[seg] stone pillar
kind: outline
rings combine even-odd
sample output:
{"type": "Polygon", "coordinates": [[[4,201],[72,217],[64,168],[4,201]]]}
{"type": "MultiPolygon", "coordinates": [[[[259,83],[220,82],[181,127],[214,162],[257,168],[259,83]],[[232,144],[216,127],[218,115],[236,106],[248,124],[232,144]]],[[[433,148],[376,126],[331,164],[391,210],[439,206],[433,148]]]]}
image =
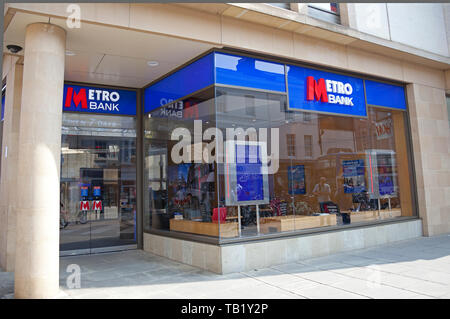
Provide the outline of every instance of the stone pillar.
{"type": "Polygon", "coordinates": [[[0,267],[6,271],[14,271],[16,215],[15,216],[16,200],[16,190],[19,134],[19,129],[21,101],[23,64],[15,64],[19,58],[15,57],[10,61],[11,65],[7,75],[7,79],[5,101],[5,108],[3,129],[1,166],[0,183],[0,267]]]}
{"type": "Polygon", "coordinates": [[[450,232],[450,134],[445,92],[443,89],[436,88],[419,84],[408,84],[407,89],[413,148],[418,198],[419,215],[423,220],[423,231],[425,236],[432,236],[450,232]]]}
{"type": "Polygon", "coordinates": [[[19,155],[17,181],[17,220],[15,274],[15,298],[52,298],[59,293],[59,227],[60,195],[59,190],[62,107],[64,76],[65,44],[66,35],[65,30],[58,26],[45,23],[35,23],[27,26],[25,40],[22,100],[20,122],[19,155]]]}

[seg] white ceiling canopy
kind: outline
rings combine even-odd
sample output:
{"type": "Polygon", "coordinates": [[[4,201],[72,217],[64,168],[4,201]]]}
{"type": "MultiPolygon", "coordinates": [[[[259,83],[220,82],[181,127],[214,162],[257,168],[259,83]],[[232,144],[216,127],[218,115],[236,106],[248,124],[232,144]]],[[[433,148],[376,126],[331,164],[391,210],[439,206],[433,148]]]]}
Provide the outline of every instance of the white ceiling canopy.
{"type": "MultiPolygon", "coordinates": [[[[65,20],[52,17],[50,23],[63,27],[67,32],[65,74],[65,80],[136,88],[140,88],[160,77],[211,48],[210,44],[167,36],[82,22],[80,28],[68,28],[65,20]],[[149,61],[156,61],[153,66],[149,61]]],[[[24,47],[25,31],[28,24],[38,22],[48,22],[49,18],[44,16],[17,12],[9,25],[7,30],[4,34],[3,52],[8,52],[5,45],[14,44],[24,47]]],[[[24,54],[22,50],[19,54],[24,54]]]]}

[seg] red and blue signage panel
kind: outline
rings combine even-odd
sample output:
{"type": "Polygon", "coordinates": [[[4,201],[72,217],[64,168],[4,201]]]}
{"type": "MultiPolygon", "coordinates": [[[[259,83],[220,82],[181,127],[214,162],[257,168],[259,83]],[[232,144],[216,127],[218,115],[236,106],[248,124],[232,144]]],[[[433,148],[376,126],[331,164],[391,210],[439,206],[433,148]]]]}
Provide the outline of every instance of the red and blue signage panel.
{"type": "Polygon", "coordinates": [[[404,95],[404,87],[397,85],[393,85],[304,67],[289,65],[251,57],[219,52],[213,52],[206,55],[146,88],[144,92],[144,112],[148,113],[162,106],[168,105],[173,108],[172,103],[213,84],[218,85],[278,92],[288,94],[289,110],[293,110],[359,117],[367,117],[367,105],[387,107],[406,110],[406,101],[404,95]]]}
{"type": "Polygon", "coordinates": [[[403,86],[395,85],[379,82],[369,80],[365,80],[367,104],[376,106],[380,106],[398,109],[406,110],[406,106],[405,91],[403,86]]]}
{"type": "Polygon", "coordinates": [[[313,69],[289,65],[287,68],[287,75],[289,98],[289,110],[295,110],[319,112],[361,117],[367,117],[364,89],[364,83],[362,79],[352,77],[313,69]]]}
{"type": "Polygon", "coordinates": [[[90,187],[86,185],[82,185],[81,187],[80,185],[81,197],[88,197],[89,188],[90,187]]]}
{"type": "Polygon", "coordinates": [[[215,52],[215,68],[216,76],[215,83],[219,84],[250,88],[274,91],[285,93],[286,92],[285,69],[284,64],[277,63],[255,58],[215,52]]]}
{"type": "Polygon", "coordinates": [[[101,187],[99,186],[94,186],[93,189],[93,195],[96,197],[100,197],[101,195],[101,187]]]}
{"type": "Polygon", "coordinates": [[[78,85],[66,84],[64,85],[63,106],[63,111],[93,113],[113,115],[136,115],[136,101],[137,95],[136,91],[130,90],[123,90],[97,87],[93,87],[78,85]]]}
{"type": "Polygon", "coordinates": [[[144,91],[144,113],[150,112],[160,107],[173,102],[188,95],[214,84],[214,56],[212,52],[175,72],[161,80],[148,87],[144,91]]]}
{"type": "Polygon", "coordinates": [[[147,113],[162,106],[169,104],[186,96],[214,84],[266,90],[286,93],[286,88],[284,64],[276,63],[255,58],[217,52],[213,52],[195,61],[145,89],[144,94],[144,112],[147,113]]]}

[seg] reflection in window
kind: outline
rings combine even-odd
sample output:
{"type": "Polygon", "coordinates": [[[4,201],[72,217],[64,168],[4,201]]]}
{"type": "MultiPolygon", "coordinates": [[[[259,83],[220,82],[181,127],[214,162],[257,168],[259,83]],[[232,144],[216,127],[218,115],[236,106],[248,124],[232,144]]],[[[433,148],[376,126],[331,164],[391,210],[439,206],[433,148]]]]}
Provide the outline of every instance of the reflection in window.
{"type": "Polygon", "coordinates": [[[252,95],[247,95],[245,96],[246,110],[246,115],[255,116],[255,103],[254,96],[252,95]]]}
{"type": "Polygon", "coordinates": [[[284,65],[275,63],[267,62],[268,61],[255,60],[255,69],[258,70],[266,72],[279,74],[284,75],[284,65]]]}
{"type": "Polygon", "coordinates": [[[304,141],[305,153],[305,157],[312,157],[312,135],[304,135],[304,141]]]}
{"type": "Polygon", "coordinates": [[[311,121],[311,117],[310,113],[305,113],[307,112],[303,113],[303,121],[305,122],[309,122],[311,121]]]}
{"type": "Polygon", "coordinates": [[[296,154],[296,148],[295,139],[296,135],[294,134],[287,134],[286,136],[287,146],[288,156],[295,156],[296,154]]]}
{"type": "Polygon", "coordinates": [[[339,24],[340,22],[340,17],[339,4],[337,3],[309,3],[308,6],[308,14],[315,18],[329,22],[339,24]]]}
{"type": "Polygon", "coordinates": [[[271,130],[267,136],[268,155],[279,147],[279,169],[268,174],[269,201],[265,203],[256,205],[246,204],[239,205],[223,204],[224,200],[230,190],[227,181],[227,165],[219,165],[217,179],[218,202],[222,204],[228,218],[238,223],[240,236],[260,236],[271,233],[362,223],[385,219],[412,215],[411,196],[411,184],[409,180],[409,169],[405,139],[404,112],[396,111],[389,112],[375,108],[369,108],[368,118],[357,118],[301,112],[285,111],[283,97],[254,91],[256,110],[256,122],[249,122],[243,118],[248,106],[244,101],[251,91],[220,88],[216,95],[216,101],[225,104],[228,112],[217,118],[217,126],[223,129],[233,124],[247,132],[252,128],[278,128],[280,141],[286,142],[271,144],[271,130]],[[302,138],[304,145],[304,152],[298,152],[295,147],[297,138],[302,138]]]}
{"type": "MultiPolygon", "coordinates": [[[[215,194],[215,164],[204,161],[203,149],[206,144],[202,142],[203,136],[198,135],[194,125],[194,120],[200,120],[202,132],[215,125],[215,115],[213,95],[213,89],[200,92],[198,94],[179,102],[179,114],[174,115],[166,112],[161,108],[153,111],[145,118],[144,163],[144,231],[154,229],[192,233],[199,235],[214,236],[218,237],[219,229],[217,219],[214,214],[214,210],[217,206],[215,194]],[[182,136],[191,139],[191,142],[177,152],[177,141],[172,139],[172,133],[177,131],[181,129],[182,136]]],[[[221,111],[227,111],[222,106],[221,111]]]]}

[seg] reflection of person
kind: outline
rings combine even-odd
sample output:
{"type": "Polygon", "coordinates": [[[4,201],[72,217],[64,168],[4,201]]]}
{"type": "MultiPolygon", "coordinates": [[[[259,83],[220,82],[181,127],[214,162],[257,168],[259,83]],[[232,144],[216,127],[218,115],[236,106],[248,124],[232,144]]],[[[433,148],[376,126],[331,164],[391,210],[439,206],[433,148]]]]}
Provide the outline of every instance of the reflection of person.
{"type": "Polygon", "coordinates": [[[345,187],[346,187],[345,183],[345,179],[341,176],[340,175],[337,179],[337,183],[336,190],[334,196],[334,200],[338,205],[341,211],[342,210],[347,210],[351,208],[352,206],[351,196],[347,193],[345,191],[345,187]]]}
{"type": "Polygon", "coordinates": [[[190,219],[194,219],[201,218],[200,205],[198,198],[194,196],[193,197],[191,193],[188,193],[184,201],[183,207],[185,215],[186,218],[190,219]]]}
{"type": "Polygon", "coordinates": [[[323,211],[323,203],[331,200],[330,198],[331,190],[330,186],[326,183],[326,179],[325,177],[321,177],[319,183],[315,185],[314,189],[313,190],[313,194],[316,196],[320,206],[321,211],[323,211]]]}
{"type": "Polygon", "coordinates": [[[212,208],[211,203],[209,192],[203,192],[202,195],[202,204],[204,205],[206,213],[209,215],[211,215],[212,208]]]}
{"type": "Polygon", "coordinates": [[[67,210],[65,208],[63,203],[61,201],[60,204],[60,219],[61,217],[64,221],[64,224],[62,224],[63,228],[66,228],[69,223],[68,220],[69,218],[67,210]]]}
{"type": "Polygon", "coordinates": [[[192,209],[197,210],[199,209],[199,202],[197,197],[193,197],[191,193],[188,193],[186,196],[184,203],[184,208],[192,209]]]}
{"type": "Polygon", "coordinates": [[[173,201],[174,205],[178,205],[182,203],[182,202],[185,198],[186,190],[184,184],[180,183],[178,183],[175,187],[176,192],[174,198],[173,196],[173,201]]]}

